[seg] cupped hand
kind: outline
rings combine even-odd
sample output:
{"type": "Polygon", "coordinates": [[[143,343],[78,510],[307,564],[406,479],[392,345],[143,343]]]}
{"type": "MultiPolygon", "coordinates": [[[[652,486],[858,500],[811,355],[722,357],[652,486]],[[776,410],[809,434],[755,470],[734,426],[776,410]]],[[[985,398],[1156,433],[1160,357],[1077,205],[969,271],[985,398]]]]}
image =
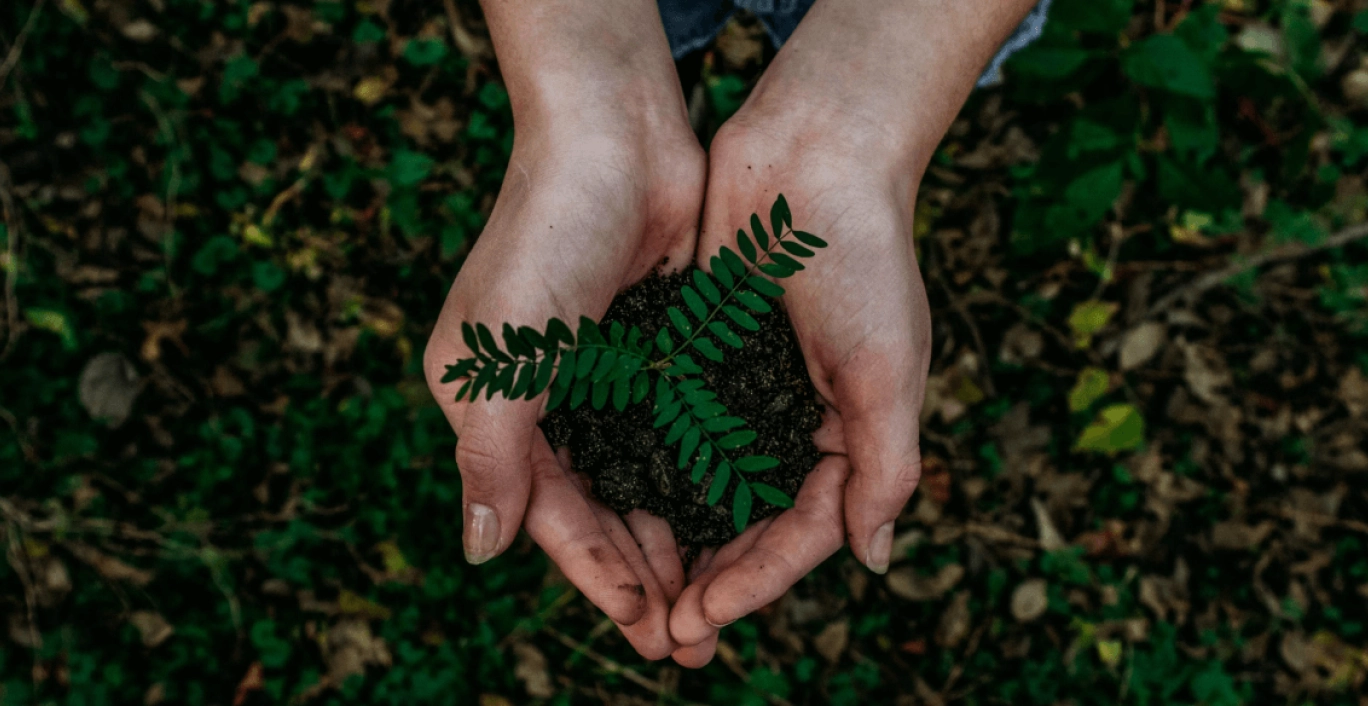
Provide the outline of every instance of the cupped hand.
{"type": "Polygon", "coordinates": [[[497,330],[502,323],[542,329],[552,316],[573,322],[583,315],[599,320],[616,294],[660,266],[677,270],[692,258],[705,175],[704,155],[680,113],[678,127],[620,125],[611,119],[560,120],[548,129],[519,131],[501,192],[485,229],[453,284],[426,350],[424,364],[430,388],[458,436],[456,456],[462,479],[463,540],[467,560],[479,564],[508,549],[521,525],[578,588],[620,626],[628,640],[647,658],[660,659],[676,648],[667,629],[668,610],[682,588],[683,571],[672,534],[665,521],[637,511],[622,519],[589,497],[582,481],[570,471],[567,456],[557,457],[537,424],[545,400],[511,401],[501,398],[454,402],[459,383],[441,384],[446,366],[473,354],[463,343],[460,324],[482,322],[497,330]]]}
{"type": "Polygon", "coordinates": [[[912,242],[913,208],[920,169],[914,160],[894,159],[880,128],[833,112],[818,120],[745,109],[720,130],[710,149],[708,183],[698,261],[705,262],[723,246],[734,247],[735,232],[754,213],[766,214],[777,194],[785,194],[796,228],[816,234],[830,244],[784,284],[786,305],[812,381],[827,410],[815,440],[824,456],[797,496],[795,507],[752,527],[698,566],[671,613],[671,634],[681,646],[673,655],[684,666],[700,666],[712,658],[720,628],[775,600],[847,541],[856,557],[878,574],[888,570],[895,520],[917,485],[921,468],[917,425],[929,364],[931,317],[912,242]]]}

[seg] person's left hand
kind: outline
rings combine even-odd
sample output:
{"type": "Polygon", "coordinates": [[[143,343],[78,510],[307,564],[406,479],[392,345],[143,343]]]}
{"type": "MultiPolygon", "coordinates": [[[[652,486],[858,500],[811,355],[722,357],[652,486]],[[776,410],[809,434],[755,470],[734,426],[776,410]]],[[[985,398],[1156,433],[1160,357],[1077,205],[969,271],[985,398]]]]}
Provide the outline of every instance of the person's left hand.
{"type": "Polygon", "coordinates": [[[720,130],[712,145],[698,262],[705,263],[723,246],[734,247],[735,231],[754,213],[766,214],[777,194],[785,194],[797,229],[813,232],[830,243],[804,270],[784,282],[784,300],[815,388],[826,407],[823,425],[813,437],[824,457],[805,482],[792,509],[756,524],[730,543],[701,557],[670,615],[671,636],[682,646],[672,656],[683,666],[700,667],[711,659],[722,627],[775,600],[847,541],[856,557],[878,574],[888,570],[895,520],[917,485],[921,468],[917,426],[929,364],[930,314],[912,243],[913,208],[920,169],[893,158],[881,129],[852,120],[786,118],[745,110],[720,130]]]}

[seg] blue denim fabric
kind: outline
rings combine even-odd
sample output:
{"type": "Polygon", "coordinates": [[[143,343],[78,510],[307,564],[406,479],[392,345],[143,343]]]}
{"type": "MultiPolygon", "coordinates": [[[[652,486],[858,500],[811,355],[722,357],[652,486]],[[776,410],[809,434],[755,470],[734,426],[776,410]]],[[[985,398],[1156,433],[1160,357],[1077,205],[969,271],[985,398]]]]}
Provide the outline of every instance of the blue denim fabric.
{"type": "MultiPolygon", "coordinates": [[[[776,46],[780,46],[793,32],[814,0],[657,0],[674,58],[678,59],[708,44],[718,33],[737,9],[749,10],[759,18],[776,46]]],[[[1038,3],[998,51],[978,81],[980,87],[994,85],[1001,81],[1000,69],[1003,62],[1012,54],[1028,45],[1041,35],[1051,0],[1038,0],[1038,3]]]]}

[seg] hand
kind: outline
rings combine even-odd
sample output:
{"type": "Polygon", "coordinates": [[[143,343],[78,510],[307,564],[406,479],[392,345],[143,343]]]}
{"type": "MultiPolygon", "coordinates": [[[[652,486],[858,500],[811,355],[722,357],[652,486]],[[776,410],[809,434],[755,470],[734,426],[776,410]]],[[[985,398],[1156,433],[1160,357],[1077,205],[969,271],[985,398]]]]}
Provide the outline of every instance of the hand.
{"type": "Polygon", "coordinates": [[[482,563],[508,548],[521,524],[574,584],[610,617],[644,656],[658,660],[675,649],[666,624],[669,608],[683,586],[683,571],[671,532],[665,521],[637,511],[623,519],[590,498],[564,456],[557,458],[536,423],[545,400],[453,402],[458,384],[440,384],[446,365],[471,355],[460,334],[461,322],[543,327],[551,316],[574,322],[581,314],[600,319],[614,296],[667,260],[674,270],[688,263],[693,253],[705,173],[704,156],[681,114],[678,128],[619,120],[617,116],[597,116],[592,120],[561,119],[545,130],[520,129],[501,194],[486,227],[452,287],[424,356],[429,385],[459,438],[456,455],[462,478],[465,553],[471,563],[482,563]]]}
{"type": "Polygon", "coordinates": [[[792,137],[770,117],[743,114],[724,127],[713,143],[698,262],[706,262],[723,245],[732,246],[738,224],[745,224],[750,213],[766,213],[778,192],[787,196],[797,228],[814,232],[831,244],[803,271],[784,281],[786,305],[812,380],[827,409],[815,440],[824,456],[799,493],[794,508],[752,528],[717,552],[683,592],[671,616],[671,634],[683,647],[674,655],[681,664],[698,667],[710,659],[719,628],[773,601],[848,540],[855,555],[877,573],[888,570],[894,521],[916,486],[921,468],[917,431],[929,360],[930,316],[911,237],[916,178],[859,151],[860,144],[878,145],[880,140],[859,138],[860,124],[806,126],[792,137]]]}

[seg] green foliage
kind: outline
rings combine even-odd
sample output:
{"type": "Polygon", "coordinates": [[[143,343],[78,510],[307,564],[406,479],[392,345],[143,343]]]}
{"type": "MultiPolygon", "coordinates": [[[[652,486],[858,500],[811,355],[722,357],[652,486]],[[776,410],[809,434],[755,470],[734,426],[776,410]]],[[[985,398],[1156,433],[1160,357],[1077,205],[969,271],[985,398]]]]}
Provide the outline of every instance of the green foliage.
{"type": "Polygon", "coordinates": [[[729,326],[728,320],[747,332],[760,328],[750,312],[765,313],[772,308],[761,296],[776,298],[784,294],[782,286],[761,275],[784,280],[806,267],[800,262],[828,244],[814,234],[793,230],[791,211],[781,193],[770,210],[768,231],[757,213],[750,217],[750,232],[738,230],[735,250],[725,247],[710,260],[711,272],[695,268],[680,293],[686,307],[666,310],[673,330],[663,328],[653,335],[615,323],[606,334],[597,322],[582,316],[574,333],[564,321],[552,318],[542,331],[503,323],[499,340],[484,323],[462,322],[462,338],[474,356],[448,365],[441,383],[463,381],[454,399],[476,401],[483,391],[486,401],[497,394],[507,398],[532,400],[549,391],[546,403],[548,412],[566,404],[573,410],[587,403],[599,411],[610,405],[619,413],[651,396],[655,428],[667,428],[665,443],[678,446],[677,469],[688,469],[695,485],[708,480],[707,504],[718,504],[735,479],[730,511],[738,534],[749,524],[755,498],[778,507],[791,507],[794,501],[778,488],[747,480],[746,474],[773,469],[780,461],[765,455],[738,455],[757,438],[742,419],[731,415],[696,375],[703,373],[692,352],[718,364],[726,361],[724,349],[743,347],[743,337],[729,326]]]}

